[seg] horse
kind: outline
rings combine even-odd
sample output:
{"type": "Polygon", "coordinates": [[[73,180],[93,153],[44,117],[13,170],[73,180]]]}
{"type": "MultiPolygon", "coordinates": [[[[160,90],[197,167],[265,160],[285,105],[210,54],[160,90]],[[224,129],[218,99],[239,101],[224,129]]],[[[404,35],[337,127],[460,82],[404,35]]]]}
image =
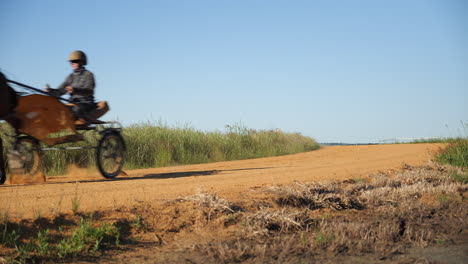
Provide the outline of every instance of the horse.
{"type": "MultiPolygon", "coordinates": [[[[0,72],[0,120],[4,120],[8,119],[10,122],[14,122],[14,110],[17,105],[17,97],[15,91],[7,84],[7,80],[4,74],[0,72]]],[[[0,184],[3,184],[6,178],[6,174],[4,165],[5,165],[3,154],[3,143],[0,137],[0,184]]]]}

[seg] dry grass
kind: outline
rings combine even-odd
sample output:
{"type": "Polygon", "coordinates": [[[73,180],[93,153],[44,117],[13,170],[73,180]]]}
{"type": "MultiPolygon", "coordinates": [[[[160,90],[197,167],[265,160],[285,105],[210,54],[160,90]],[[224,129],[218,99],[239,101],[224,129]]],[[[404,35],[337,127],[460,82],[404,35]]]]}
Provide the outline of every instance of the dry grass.
{"type": "Polygon", "coordinates": [[[210,209],[210,210],[222,212],[227,213],[233,213],[241,209],[237,206],[224,199],[220,198],[215,194],[204,192],[198,190],[195,195],[181,198],[176,201],[188,201],[192,202],[201,207],[210,209]]]}
{"type": "Polygon", "coordinates": [[[448,170],[443,167],[430,168],[429,166],[416,169],[411,168],[398,173],[392,177],[384,174],[375,175],[373,178],[369,188],[361,192],[360,197],[369,204],[376,206],[384,206],[388,204],[395,204],[407,202],[413,202],[425,195],[434,196],[445,193],[458,193],[458,189],[465,185],[454,181],[451,177],[447,177],[448,170]]]}
{"type": "Polygon", "coordinates": [[[255,212],[251,213],[247,213],[244,215],[246,223],[247,228],[245,230],[247,234],[267,234],[271,231],[294,231],[306,229],[314,224],[314,222],[308,215],[306,210],[297,211],[299,210],[292,210],[285,208],[278,210],[272,210],[265,208],[255,212]]]}
{"type": "MultiPolygon", "coordinates": [[[[236,235],[222,239],[209,240],[188,248],[193,254],[210,258],[213,263],[255,263],[259,262],[266,263],[298,262],[315,260],[320,261],[326,259],[331,253],[334,257],[372,255],[375,261],[381,259],[396,259],[410,247],[424,247],[436,244],[442,241],[453,241],[454,237],[467,233],[468,221],[466,196],[468,185],[457,181],[450,177],[451,168],[437,166],[416,168],[406,165],[403,171],[391,174],[380,173],[367,180],[351,180],[326,184],[310,184],[296,183],[292,185],[268,187],[265,191],[271,195],[270,202],[262,201],[262,206],[250,206],[254,211],[243,212],[237,218],[239,230],[236,235]]],[[[226,207],[229,202],[221,199],[226,207]]]]}
{"type": "Polygon", "coordinates": [[[295,183],[294,185],[286,186],[281,186],[271,187],[267,189],[267,192],[273,193],[276,197],[277,204],[284,207],[286,206],[299,207],[306,207],[312,210],[324,208],[329,208],[338,211],[348,209],[362,209],[363,205],[357,198],[347,194],[346,192],[341,189],[339,184],[317,185],[319,184],[307,184],[295,183]]]}

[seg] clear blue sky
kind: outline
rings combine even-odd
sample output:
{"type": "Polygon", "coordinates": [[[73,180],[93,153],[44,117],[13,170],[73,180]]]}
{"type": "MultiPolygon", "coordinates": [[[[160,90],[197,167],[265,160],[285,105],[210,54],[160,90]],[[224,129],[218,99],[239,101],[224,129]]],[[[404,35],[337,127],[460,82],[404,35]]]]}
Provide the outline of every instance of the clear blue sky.
{"type": "Polygon", "coordinates": [[[110,102],[111,110],[105,119],[118,119],[126,125],[139,122],[163,120],[170,125],[187,124],[199,130],[224,130],[224,125],[241,122],[249,128],[262,129],[276,128],[313,137],[320,142],[375,142],[388,138],[468,136],[462,124],[468,122],[468,1],[460,0],[325,1],[223,0],[175,1],[130,1],[0,0],[0,69],[8,78],[40,88],[47,83],[57,87],[72,70],[66,59],[72,50],[84,50],[89,58],[88,68],[97,78],[96,97],[110,102]]]}

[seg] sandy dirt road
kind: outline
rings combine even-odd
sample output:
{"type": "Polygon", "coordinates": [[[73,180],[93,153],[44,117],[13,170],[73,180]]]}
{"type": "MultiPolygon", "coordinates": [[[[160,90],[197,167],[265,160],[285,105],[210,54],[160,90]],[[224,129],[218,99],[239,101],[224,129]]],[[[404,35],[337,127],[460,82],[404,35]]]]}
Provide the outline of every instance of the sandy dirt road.
{"type": "Polygon", "coordinates": [[[73,203],[82,211],[110,210],[143,202],[156,203],[194,194],[198,190],[212,192],[234,201],[254,197],[258,190],[266,186],[292,183],[296,181],[303,182],[321,182],[333,180],[343,180],[353,178],[363,178],[378,172],[399,169],[405,164],[415,166],[422,165],[430,160],[433,153],[443,146],[442,144],[401,144],[397,145],[373,145],[324,147],[317,151],[286,156],[205,164],[125,171],[129,176],[120,176],[112,180],[105,180],[96,172],[73,171],[64,176],[48,177],[46,183],[25,185],[0,185],[0,196],[3,200],[0,204],[0,212],[15,218],[29,218],[54,214],[71,212],[73,203]]]}

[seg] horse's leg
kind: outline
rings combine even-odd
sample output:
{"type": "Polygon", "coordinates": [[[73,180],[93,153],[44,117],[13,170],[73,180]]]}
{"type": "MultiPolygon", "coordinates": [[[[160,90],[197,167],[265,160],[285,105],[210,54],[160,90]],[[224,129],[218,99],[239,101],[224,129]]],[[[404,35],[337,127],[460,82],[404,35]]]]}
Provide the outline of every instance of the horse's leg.
{"type": "Polygon", "coordinates": [[[4,160],[3,155],[3,143],[1,137],[0,138],[0,184],[3,184],[5,182],[6,176],[4,160]]]}

